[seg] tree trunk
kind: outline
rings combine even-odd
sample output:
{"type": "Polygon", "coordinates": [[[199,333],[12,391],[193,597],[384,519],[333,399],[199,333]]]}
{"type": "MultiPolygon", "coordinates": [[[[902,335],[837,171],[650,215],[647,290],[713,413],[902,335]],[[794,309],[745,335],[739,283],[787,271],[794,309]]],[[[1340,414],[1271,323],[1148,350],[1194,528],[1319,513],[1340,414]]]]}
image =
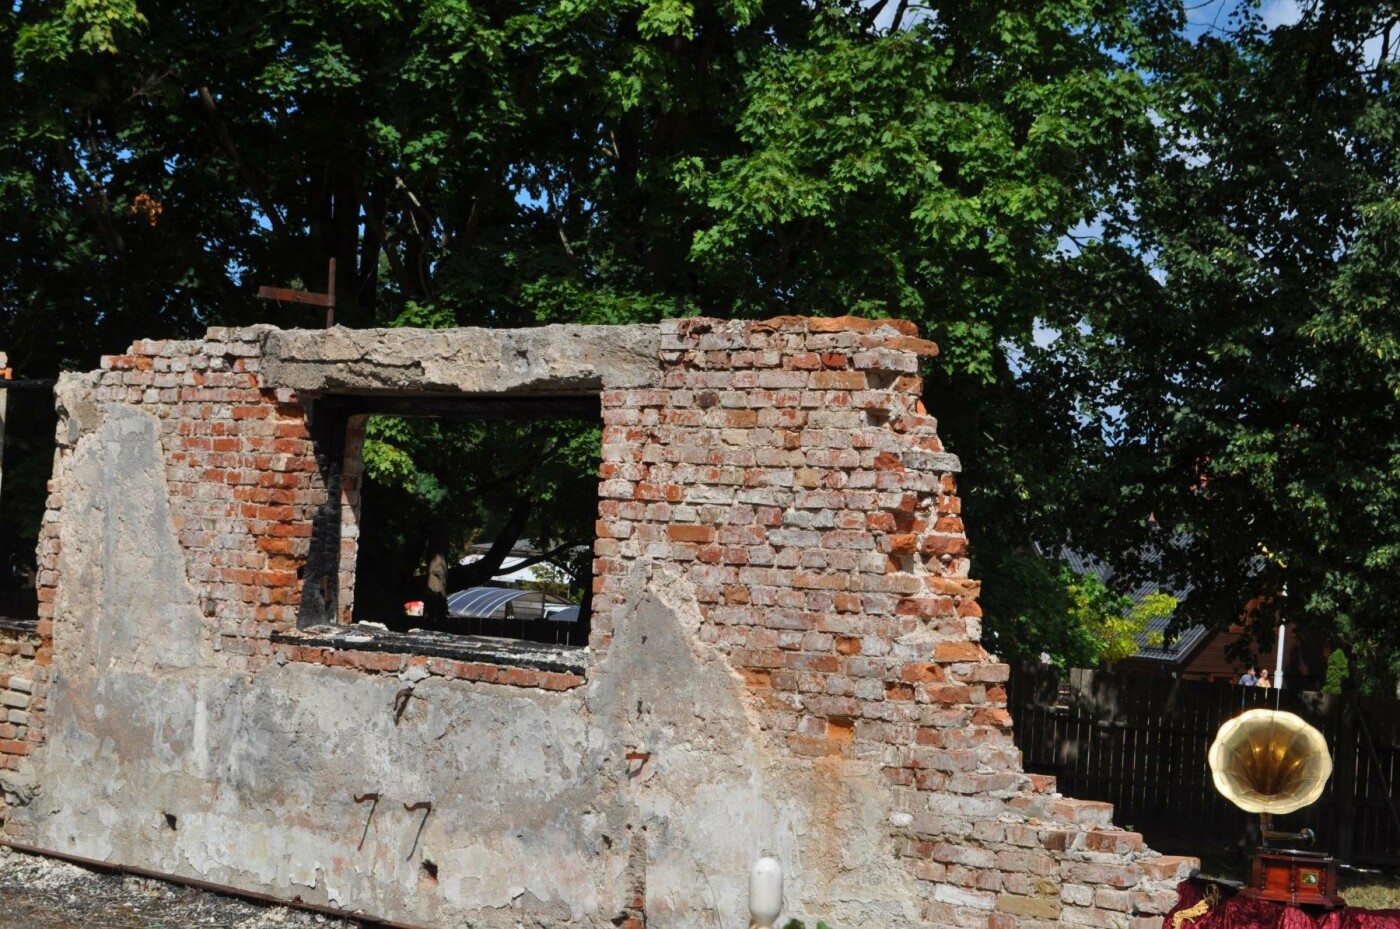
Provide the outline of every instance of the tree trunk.
{"type": "Polygon", "coordinates": [[[428,531],[427,546],[427,591],[425,599],[425,617],[429,623],[435,626],[445,621],[447,616],[448,575],[449,565],[449,537],[445,526],[438,521],[428,531]]]}
{"type": "Polygon", "coordinates": [[[509,555],[524,530],[534,504],[530,498],[523,498],[517,501],[505,525],[495,539],[491,548],[483,558],[471,564],[452,568],[450,574],[453,588],[459,590],[486,584],[500,571],[501,565],[509,555]]]}

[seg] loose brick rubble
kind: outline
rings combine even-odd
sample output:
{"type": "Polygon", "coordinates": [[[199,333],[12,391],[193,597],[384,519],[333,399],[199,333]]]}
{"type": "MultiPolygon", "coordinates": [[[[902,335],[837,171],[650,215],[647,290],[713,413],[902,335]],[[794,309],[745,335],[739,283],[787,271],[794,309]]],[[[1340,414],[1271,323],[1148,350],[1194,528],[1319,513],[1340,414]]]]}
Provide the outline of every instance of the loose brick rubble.
{"type": "MultiPolygon", "coordinates": [[[[127,354],[103,358],[93,394],[99,407],[135,406],[159,418],[173,518],[219,659],[230,669],[255,675],[273,663],[345,667],[370,675],[405,674],[563,692],[579,687],[605,657],[627,602],[625,580],[644,561],[682,568],[699,601],[699,641],[722,652],[743,682],[767,736],[811,765],[863,764],[881,773],[888,784],[888,846],[917,881],[924,925],[1008,929],[1061,925],[1155,929],[1175,899],[1172,888],[1197,862],[1155,854],[1136,833],[1116,829],[1109,805],[1061,798],[1051,778],[1023,773],[1006,704],[1007,667],[980,647],[979,582],[968,577],[968,548],[957,490],[958,460],[944,448],[924,399],[920,363],[937,349],[902,322],[785,317],[758,323],[691,319],[660,323],[655,375],[644,385],[601,390],[603,447],[595,559],[593,638],[582,674],[310,643],[296,625],[313,516],[326,494],[307,420],[306,398],[262,373],[271,328],[213,329],[200,341],[136,342],[127,354]]],[[[0,634],[1,766],[20,772],[43,741],[44,694],[50,664],[64,487],[53,483],[39,549],[41,622],[34,636],[0,634]]],[[[348,436],[341,540],[340,615],[347,623],[353,592],[361,419],[348,436]]],[[[60,425],[60,459],[73,449],[60,425]]],[[[644,925],[640,906],[629,918],[644,925]]]]}

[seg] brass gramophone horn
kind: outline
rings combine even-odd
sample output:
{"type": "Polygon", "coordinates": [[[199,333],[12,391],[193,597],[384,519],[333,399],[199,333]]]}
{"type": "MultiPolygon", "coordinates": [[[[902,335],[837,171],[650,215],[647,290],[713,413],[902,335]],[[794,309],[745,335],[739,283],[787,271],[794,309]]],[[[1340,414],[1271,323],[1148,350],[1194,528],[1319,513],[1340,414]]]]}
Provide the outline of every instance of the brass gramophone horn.
{"type": "Polygon", "coordinates": [[[1269,815],[1290,813],[1309,805],[1319,798],[1332,771],[1332,763],[1324,735],[1296,715],[1276,710],[1255,708],[1223,724],[1209,752],[1208,758],[1216,790],[1244,811],[1269,815]]]}
{"type": "Polygon", "coordinates": [[[1344,904],[1337,892],[1338,861],[1329,855],[1290,848],[1270,848],[1273,842],[1302,842],[1310,846],[1315,838],[1310,828],[1297,833],[1273,831],[1272,815],[1291,813],[1318,800],[1333,769],[1324,735],[1295,715],[1277,710],[1255,709],[1244,713],[1221,726],[1208,757],[1217,791],[1243,810],[1259,814],[1261,847],[1250,855],[1250,880],[1240,893],[1248,897],[1277,902],[1335,907],[1344,904]]]}

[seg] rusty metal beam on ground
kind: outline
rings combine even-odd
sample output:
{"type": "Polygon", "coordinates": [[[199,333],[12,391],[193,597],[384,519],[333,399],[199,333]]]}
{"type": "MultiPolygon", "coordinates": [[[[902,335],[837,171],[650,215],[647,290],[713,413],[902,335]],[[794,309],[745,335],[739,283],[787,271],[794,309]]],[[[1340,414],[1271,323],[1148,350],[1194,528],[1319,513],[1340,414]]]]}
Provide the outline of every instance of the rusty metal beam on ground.
{"type": "Polygon", "coordinates": [[[362,913],[348,911],[329,906],[308,903],[299,899],[289,900],[213,882],[179,876],[139,867],[115,864],[59,851],[41,848],[11,841],[0,839],[0,845],[21,853],[63,860],[96,870],[130,875],[184,885],[201,890],[268,903],[275,905],[315,912],[358,923],[365,929],[424,929],[417,925],[381,919],[362,913]]]}

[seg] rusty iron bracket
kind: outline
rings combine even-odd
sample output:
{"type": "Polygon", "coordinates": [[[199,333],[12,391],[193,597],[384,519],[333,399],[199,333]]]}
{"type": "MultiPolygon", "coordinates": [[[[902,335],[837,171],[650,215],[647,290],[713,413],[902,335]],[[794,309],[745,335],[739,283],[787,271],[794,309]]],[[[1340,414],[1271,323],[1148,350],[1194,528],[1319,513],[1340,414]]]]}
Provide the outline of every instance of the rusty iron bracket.
{"type": "Polygon", "coordinates": [[[363,830],[361,839],[357,847],[357,851],[362,850],[380,795],[378,792],[367,792],[369,793],[354,796],[354,801],[357,805],[368,801],[372,803],[370,811],[363,830]]]}
{"type": "Polygon", "coordinates": [[[327,311],[326,325],[328,329],[334,326],[336,300],[335,295],[335,279],[336,259],[329,259],[327,292],[319,293],[293,289],[264,286],[259,287],[257,295],[260,299],[269,299],[281,302],[299,303],[325,307],[327,311]]]}
{"type": "Polygon", "coordinates": [[[413,855],[416,850],[422,832],[426,824],[427,819],[433,810],[433,805],[431,801],[422,801],[411,804],[404,804],[405,811],[410,812],[416,811],[421,809],[426,811],[421,821],[409,852],[405,860],[411,860],[413,855]]]}
{"type": "Polygon", "coordinates": [[[405,712],[413,693],[413,687],[407,687],[399,690],[396,694],[394,700],[394,721],[397,726],[405,712]]]}
{"type": "Polygon", "coordinates": [[[630,781],[641,776],[652,756],[650,751],[628,751],[625,756],[627,767],[627,775],[630,781]]]}

